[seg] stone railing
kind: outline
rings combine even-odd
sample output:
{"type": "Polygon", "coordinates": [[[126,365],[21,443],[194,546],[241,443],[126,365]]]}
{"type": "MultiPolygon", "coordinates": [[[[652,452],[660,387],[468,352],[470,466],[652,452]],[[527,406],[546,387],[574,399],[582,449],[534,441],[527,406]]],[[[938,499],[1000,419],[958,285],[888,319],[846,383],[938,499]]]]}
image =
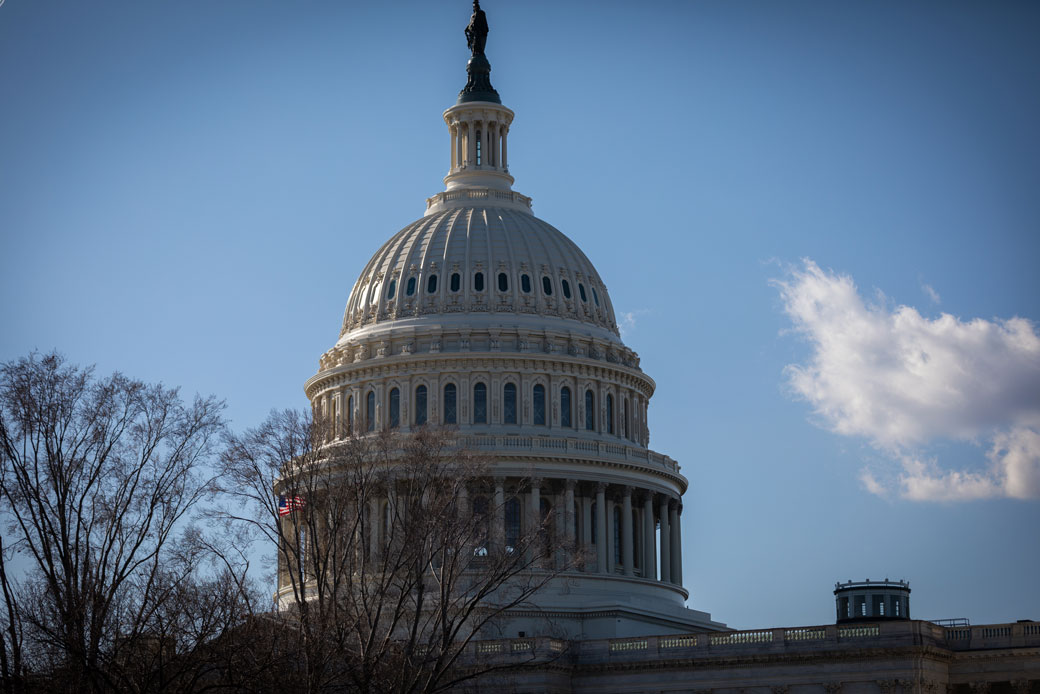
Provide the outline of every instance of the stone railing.
{"type": "Polygon", "coordinates": [[[960,650],[1003,648],[1030,646],[1040,646],[1040,622],[1018,622],[1005,624],[966,626],[943,628],[946,645],[951,649],[960,650]]]}
{"type": "Polygon", "coordinates": [[[1040,622],[1032,622],[969,627],[947,628],[921,621],[900,620],[888,622],[816,626],[621,638],[569,642],[556,639],[533,638],[474,642],[468,652],[478,657],[533,658],[565,657],[579,663],[709,657],[728,657],[764,652],[789,654],[834,649],[884,648],[925,643],[941,648],[958,650],[1040,646],[1040,622]]]}
{"type": "Polygon", "coordinates": [[[488,200],[493,201],[497,200],[519,204],[531,208],[531,198],[516,192],[498,190],[486,188],[476,188],[474,189],[460,189],[438,193],[427,199],[427,210],[437,204],[457,200],[488,200]]]}
{"type": "Polygon", "coordinates": [[[641,447],[604,441],[566,437],[509,435],[461,435],[458,442],[462,447],[474,450],[487,450],[502,449],[523,451],[527,454],[537,455],[542,452],[545,456],[567,455],[587,456],[611,461],[636,463],[674,473],[679,473],[679,464],[668,456],[641,447]]]}

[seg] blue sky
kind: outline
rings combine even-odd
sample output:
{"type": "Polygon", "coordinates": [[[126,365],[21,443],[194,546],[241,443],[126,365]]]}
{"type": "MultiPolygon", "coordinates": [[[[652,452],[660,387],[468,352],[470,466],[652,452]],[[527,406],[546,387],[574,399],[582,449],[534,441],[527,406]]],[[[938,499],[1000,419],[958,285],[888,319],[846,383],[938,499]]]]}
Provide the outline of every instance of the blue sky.
{"type": "MultiPolygon", "coordinates": [[[[609,286],[627,342],[659,385],[651,404],[651,447],[678,459],[691,484],[684,501],[684,576],[693,606],[739,628],[831,622],[834,581],[885,577],[910,579],[914,617],[969,617],[975,624],[1040,617],[1036,578],[1040,573],[1040,278],[1040,5],[1028,2],[486,2],[493,84],[517,115],[509,137],[514,189],[533,197],[535,213],[576,240],[609,286]]],[[[6,0],[0,8],[0,360],[57,347],[73,361],[226,398],[235,428],[257,425],[271,408],[306,405],[301,386],[336,339],[348,293],[366,260],[388,236],[420,216],[448,167],[448,134],[440,117],[465,82],[467,1],[395,2],[52,3],[6,0]]]]}

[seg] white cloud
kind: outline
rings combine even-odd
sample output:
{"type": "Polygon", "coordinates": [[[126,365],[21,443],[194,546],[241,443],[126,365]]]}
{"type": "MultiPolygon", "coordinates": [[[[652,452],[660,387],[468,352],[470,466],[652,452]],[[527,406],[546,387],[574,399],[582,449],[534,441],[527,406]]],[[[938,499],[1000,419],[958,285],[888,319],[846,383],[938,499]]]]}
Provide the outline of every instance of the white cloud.
{"type": "Polygon", "coordinates": [[[934,304],[941,304],[941,298],[939,294],[931,285],[922,282],[921,286],[922,290],[934,304]]]}
{"type": "Polygon", "coordinates": [[[622,312],[619,315],[618,329],[623,339],[632,335],[636,329],[637,317],[650,312],[648,309],[638,309],[634,311],[622,312]]]}
{"type": "Polygon", "coordinates": [[[947,313],[930,320],[908,305],[889,308],[880,292],[876,303],[865,302],[850,277],[823,270],[809,259],[799,268],[792,268],[785,280],[775,282],[795,330],[809,342],[813,351],[807,363],[789,365],[785,371],[791,390],[810,403],[821,425],[841,435],[862,437],[900,463],[901,473],[883,482],[869,470],[859,477],[867,490],[879,494],[898,490],[904,497],[917,500],[958,500],[1000,496],[1040,499],[1040,336],[1031,322],[1022,318],[963,321],[947,313]],[[947,470],[936,459],[923,456],[926,445],[939,440],[965,441],[989,447],[988,464],[979,471],[947,470]]]}

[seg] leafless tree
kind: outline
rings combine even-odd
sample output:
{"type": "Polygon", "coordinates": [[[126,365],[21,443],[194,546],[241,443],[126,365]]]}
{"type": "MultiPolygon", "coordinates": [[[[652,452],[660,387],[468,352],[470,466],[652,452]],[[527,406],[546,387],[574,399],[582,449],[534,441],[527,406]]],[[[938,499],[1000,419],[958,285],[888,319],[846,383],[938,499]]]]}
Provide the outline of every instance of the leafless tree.
{"type": "Polygon", "coordinates": [[[434,692],[456,687],[493,669],[464,657],[469,642],[486,636],[509,610],[525,604],[564,566],[559,559],[564,548],[547,544],[552,517],[534,519],[508,543],[492,519],[501,518],[503,498],[496,503],[488,466],[459,447],[453,432],[427,428],[408,434],[388,432],[337,440],[329,424],[295,411],[275,412],[261,427],[231,439],[224,460],[221,489],[229,503],[222,516],[248,526],[259,539],[277,549],[279,621],[298,637],[299,691],[434,692]]]}
{"type": "MultiPolygon", "coordinates": [[[[98,379],[90,368],[71,367],[59,354],[33,355],[0,365],[0,502],[4,536],[0,545],[5,567],[1,574],[4,616],[0,666],[6,690],[16,691],[46,675],[48,687],[82,691],[135,690],[141,678],[130,671],[147,659],[150,672],[165,655],[175,651],[173,639],[190,633],[185,591],[196,591],[195,611],[204,606],[207,585],[199,567],[200,547],[188,529],[193,513],[209,487],[202,467],[209,462],[223,429],[221,401],[198,397],[186,405],[175,390],[134,380],[118,374],[98,379]]],[[[207,627],[195,621],[196,634],[203,642],[219,631],[214,623],[207,627]]],[[[224,625],[239,618],[211,608],[207,617],[224,625]]]]}

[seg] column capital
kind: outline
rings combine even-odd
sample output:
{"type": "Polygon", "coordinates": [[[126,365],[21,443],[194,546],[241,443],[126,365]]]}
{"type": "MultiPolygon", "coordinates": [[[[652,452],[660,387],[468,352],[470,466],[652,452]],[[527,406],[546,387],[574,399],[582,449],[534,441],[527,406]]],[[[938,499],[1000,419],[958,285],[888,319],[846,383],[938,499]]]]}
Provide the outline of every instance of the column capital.
{"type": "Polygon", "coordinates": [[[500,487],[504,486],[505,481],[505,477],[499,476],[494,476],[493,480],[496,486],[500,487]]]}
{"type": "Polygon", "coordinates": [[[565,481],[565,490],[569,492],[573,492],[576,486],[576,480],[568,477],[565,481]]]}
{"type": "Polygon", "coordinates": [[[605,482],[597,482],[596,486],[596,490],[598,493],[601,492],[605,492],[605,491],[609,485],[605,482]]]}
{"type": "Polygon", "coordinates": [[[631,497],[635,488],[631,485],[624,485],[622,488],[622,497],[631,497]]]}

